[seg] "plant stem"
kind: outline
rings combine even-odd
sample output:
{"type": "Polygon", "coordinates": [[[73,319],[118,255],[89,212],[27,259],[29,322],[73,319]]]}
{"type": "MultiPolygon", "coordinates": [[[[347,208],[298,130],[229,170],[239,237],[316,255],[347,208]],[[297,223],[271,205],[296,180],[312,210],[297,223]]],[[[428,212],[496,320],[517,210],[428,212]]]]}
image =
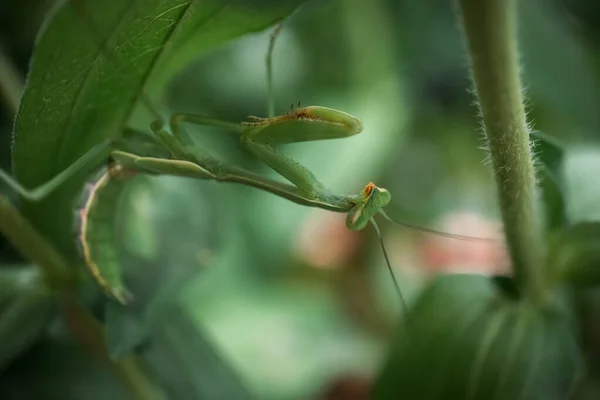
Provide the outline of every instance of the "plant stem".
{"type": "Polygon", "coordinates": [[[153,383],[140,364],[136,356],[129,356],[116,360],[112,360],[109,355],[109,351],[106,345],[105,335],[103,326],[80,304],[72,293],[64,292],[59,296],[59,303],[63,320],[71,333],[81,345],[85,347],[91,355],[97,357],[111,366],[135,400],[165,400],[166,396],[158,386],[153,383]]]}
{"type": "Polygon", "coordinates": [[[498,189],[498,193],[507,244],[512,261],[515,280],[526,295],[537,301],[544,301],[544,284],[541,272],[542,250],[540,218],[536,208],[536,183],[533,156],[530,146],[528,126],[525,113],[519,67],[516,30],[516,0],[458,0],[470,58],[473,78],[498,189]]]}
{"type": "Polygon", "coordinates": [[[0,230],[19,252],[40,268],[49,286],[55,290],[59,290],[69,283],[73,281],[71,272],[65,260],[39,233],[19,212],[6,197],[0,194],[0,230]]]}
{"type": "Polygon", "coordinates": [[[73,291],[75,277],[71,269],[63,258],[18,211],[4,195],[0,194],[0,230],[7,238],[25,257],[38,266],[45,276],[47,284],[57,295],[62,317],[71,334],[89,351],[109,363],[114,369],[132,395],[134,399],[143,399],[162,400],[166,397],[144,372],[134,357],[130,357],[114,361],[110,359],[105,341],[103,327],[79,302],[73,291]]]}

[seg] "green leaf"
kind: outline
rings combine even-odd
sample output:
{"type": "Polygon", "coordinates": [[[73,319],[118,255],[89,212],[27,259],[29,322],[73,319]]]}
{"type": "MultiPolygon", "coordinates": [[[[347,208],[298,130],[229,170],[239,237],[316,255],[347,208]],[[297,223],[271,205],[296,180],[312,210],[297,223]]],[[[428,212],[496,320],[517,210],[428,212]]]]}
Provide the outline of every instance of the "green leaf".
{"type": "Polygon", "coordinates": [[[558,140],[540,132],[530,132],[533,139],[533,148],[536,159],[539,165],[538,172],[538,176],[542,193],[545,210],[546,220],[546,228],[550,231],[564,227],[567,223],[567,218],[566,209],[563,192],[563,176],[562,172],[564,156],[564,149],[562,145],[558,140]]]}
{"type": "Polygon", "coordinates": [[[19,355],[33,345],[42,334],[50,321],[56,316],[56,307],[50,292],[39,287],[33,288],[14,297],[8,304],[4,305],[0,311],[0,371],[3,372],[10,363],[19,355]]]}
{"type": "Polygon", "coordinates": [[[572,17],[562,7],[550,6],[546,1],[528,1],[519,3],[519,46],[522,57],[522,66],[527,86],[527,95],[533,106],[533,113],[549,113],[548,117],[536,116],[537,123],[544,119],[551,124],[548,129],[568,129],[572,132],[580,131],[595,132],[600,126],[598,76],[594,58],[595,53],[588,48],[579,29],[574,28],[572,17]]]}
{"type": "Polygon", "coordinates": [[[154,340],[152,345],[145,350],[142,356],[165,390],[174,399],[232,399],[241,400],[253,398],[230,365],[215,349],[216,347],[204,331],[203,333],[180,306],[172,306],[169,311],[163,314],[153,333],[154,340]]]}
{"type": "MultiPolygon", "coordinates": [[[[180,68],[193,57],[197,57],[235,37],[264,28],[291,13],[303,0],[256,4],[245,2],[230,3],[219,0],[147,0],[143,1],[123,0],[71,0],[62,2],[47,22],[37,42],[32,60],[25,90],[14,127],[13,168],[18,179],[24,186],[32,188],[44,183],[68,166],[86,151],[106,138],[119,138],[137,102],[144,97],[143,93],[154,75],[161,73],[164,80],[177,68],[168,65],[171,59],[180,68]]],[[[75,251],[69,230],[73,200],[85,179],[86,171],[81,173],[40,204],[24,204],[24,211],[33,224],[64,253],[74,255],[75,251]]]]}
{"type": "Polygon", "coordinates": [[[500,296],[491,280],[485,276],[465,275],[451,275],[438,278],[425,290],[407,319],[407,326],[399,332],[386,365],[375,385],[375,399],[459,399],[512,399],[523,398],[564,399],[570,391],[580,362],[574,335],[567,316],[554,309],[538,309],[528,304],[508,300],[500,296]]]}
{"type": "Polygon", "coordinates": [[[106,322],[106,343],[109,355],[112,359],[116,359],[130,355],[149,341],[149,333],[148,328],[144,320],[133,311],[128,309],[122,305],[114,302],[107,302],[105,314],[106,322]]]}
{"type": "Polygon", "coordinates": [[[600,284],[600,222],[594,221],[590,221],[577,224],[562,232],[558,240],[557,244],[553,246],[549,257],[550,267],[556,275],[556,279],[562,283],[570,283],[582,287],[596,286],[600,284]]]}
{"type": "Polygon", "coordinates": [[[155,81],[160,84],[172,77],[200,54],[209,52],[225,42],[245,34],[259,32],[280,21],[294,12],[305,0],[233,0],[227,1],[219,0],[201,1],[191,1],[195,10],[192,16],[193,21],[183,27],[177,41],[174,42],[171,55],[163,60],[156,72],[155,81]]]}
{"type": "Polygon", "coordinates": [[[572,224],[583,221],[600,220],[600,203],[598,199],[600,196],[600,185],[596,184],[597,176],[600,169],[600,147],[592,143],[582,143],[582,145],[575,147],[567,152],[565,162],[565,195],[568,212],[569,220],[572,224]]]}
{"type": "Polygon", "coordinates": [[[546,168],[554,174],[560,174],[564,157],[564,145],[557,139],[538,131],[535,131],[530,133],[534,140],[534,151],[537,161],[541,162],[546,168]]]}
{"type": "Polygon", "coordinates": [[[143,229],[152,233],[156,247],[151,255],[145,254],[142,258],[125,245],[118,259],[119,272],[123,275],[134,301],[124,307],[111,301],[106,303],[105,313],[106,343],[111,357],[118,358],[135,353],[147,345],[151,347],[154,342],[153,331],[165,312],[169,312],[178,300],[180,293],[204,268],[199,268],[198,249],[214,252],[219,236],[215,234],[218,225],[226,226],[220,212],[212,207],[209,198],[214,192],[202,193],[200,187],[169,177],[157,179],[143,179],[129,185],[119,209],[115,211],[120,221],[115,234],[121,244],[129,242],[132,236],[138,237],[143,229]]]}
{"type": "Polygon", "coordinates": [[[6,303],[10,302],[13,298],[36,285],[42,280],[40,269],[33,265],[17,265],[13,266],[3,265],[0,269],[0,307],[3,307],[6,303]]]}
{"type": "Polygon", "coordinates": [[[0,375],[0,386],[3,399],[44,399],[131,400],[132,397],[110,364],[97,361],[93,362],[85,347],[65,340],[40,340],[38,344],[29,351],[25,353],[0,375]]]}

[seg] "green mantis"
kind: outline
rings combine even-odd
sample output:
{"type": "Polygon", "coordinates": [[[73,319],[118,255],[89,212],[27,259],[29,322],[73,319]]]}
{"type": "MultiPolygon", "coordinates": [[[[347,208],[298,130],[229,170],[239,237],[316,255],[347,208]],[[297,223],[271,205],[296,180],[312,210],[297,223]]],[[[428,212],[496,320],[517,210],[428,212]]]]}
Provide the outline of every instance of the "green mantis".
{"type": "Polygon", "coordinates": [[[172,133],[168,133],[159,121],[152,124],[153,137],[147,139],[151,156],[114,149],[109,156],[116,162],[90,184],[80,212],[80,247],[87,264],[95,278],[110,296],[123,303],[127,302],[128,294],[119,276],[108,277],[99,271],[113,271],[119,268],[106,268],[107,264],[115,263],[116,257],[111,245],[99,250],[101,240],[96,239],[110,237],[110,224],[104,224],[110,216],[111,199],[117,199],[125,179],[136,174],[167,175],[244,184],[273,193],[299,204],[347,213],[346,226],[354,231],[364,229],[369,221],[375,224],[373,218],[391,199],[389,192],[370,183],[357,195],[342,195],[328,192],[311,172],[273,147],[272,144],[295,142],[327,137],[331,138],[348,136],[361,132],[362,126],[358,119],[342,112],[324,107],[297,108],[284,116],[262,119],[254,117],[252,122],[240,124],[229,124],[190,114],[176,114],[171,117],[169,127],[172,133]],[[238,132],[245,147],[294,185],[265,178],[229,165],[214,158],[201,149],[194,148],[186,138],[181,125],[182,122],[225,128],[238,132]],[[108,202],[100,197],[109,197],[108,202]]]}
{"type": "Polygon", "coordinates": [[[156,174],[163,174],[246,184],[281,196],[300,204],[341,212],[347,212],[346,226],[352,230],[362,230],[373,216],[389,203],[391,196],[386,190],[369,183],[359,195],[342,195],[331,193],[322,185],[312,173],[292,159],[279,152],[273,145],[313,140],[320,140],[347,137],[361,132],[362,126],[358,119],[343,112],[323,107],[312,107],[294,109],[289,113],[278,117],[262,118],[253,117],[253,121],[240,124],[228,124],[192,114],[176,114],[171,117],[169,127],[172,134],[168,133],[159,122],[152,123],[152,127],[158,146],[167,149],[170,158],[144,157],[118,150],[111,153],[111,157],[125,168],[145,173],[156,174]],[[215,159],[198,149],[193,148],[186,139],[181,126],[183,122],[207,126],[227,128],[239,134],[241,141],[248,150],[294,185],[285,184],[259,176],[231,166],[215,159]]]}
{"type": "MultiPolygon", "coordinates": [[[[151,135],[130,132],[112,144],[104,143],[95,147],[47,183],[29,191],[1,170],[0,178],[27,200],[36,201],[46,196],[101,154],[107,153],[113,163],[90,183],[82,205],[78,212],[78,241],[84,258],[95,279],[109,296],[122,303],[129,301],[121,279],[110,232],[112,226],[107,216],[127,179],[138,174],[155,175],[167,175],[242,184],[266,191],[301,205],[346,213],[346,226],[353,231],[363,230],[370,222],[380,234],[374,218],[378,213],[389,219],[383,210],[391,201],[390,192],[369,182],[358,194],[345,195],[329,192],[311,172],[291,158],[281,153],[276,145],[319,140],[339,139],[359,134],[362,130],[362,122],[352,115],[326,107],[316,106],[292,108],[288,114],[274,116],[271,99],[268,118],[249,117],[249,121],[239,124],[221,121],[194,114],[174,114],[166,125],[159,121],[151,124],[151,135]],[[195,147],[184,129],[185,123],[223,129],[237,133],[242,144],[254,155],[289,182],[270,179],[228,164],[211,156],[203,149],[195,147]]],[[[271,37],[267,60],[268,85],[270,89],[272,77],[270,61],[276,34],[271,37]]]]}

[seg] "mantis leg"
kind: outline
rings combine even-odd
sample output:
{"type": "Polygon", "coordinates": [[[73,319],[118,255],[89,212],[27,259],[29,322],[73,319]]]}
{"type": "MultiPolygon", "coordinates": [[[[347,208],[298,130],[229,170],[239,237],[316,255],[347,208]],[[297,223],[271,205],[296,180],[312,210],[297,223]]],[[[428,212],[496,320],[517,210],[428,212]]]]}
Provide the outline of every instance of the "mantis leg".
{"type": "Polygon", "coordinates": [[[119,151],[114,151],[110,156],[126,169],[151,174],[162,174],[199,179],[215,180],[221,182],[227,182],[251,186],[271,193],[301,205],[320,208],[336,212],[347,212],[355,205],[344,198],[316,199],[308,197],[304,191],[295,186],[257,175],[217,161],[209,157],[201,159],[196,163],[185,161],[164,159],[149,157],[140,157],[133,154],[119,151]]]}
{"type": "MultiPolygon", "coordinates": [[[[191,123],[197,125],[201,125],[222,128],[236,132],[240,135],[242,142],[249,151],[268,165],[278,173],[287,179],[304,192],[308,198],[315,198],[324,192],[324,187],[310,171],[291,158],[283,154],[273,147],[266,143],[258,143],[245,135],[243,127],[237,124],[215,120],[210,118],[189,114],[175,114],[170,118],[171,129],[174,136],[182,146],[180,140],[184,140],[185,134],[182,127],[182,123],[191,123]]],[[[162,128],[156,125],[152,127],[157,135],[162,128]]],[[[189,155],[189,152],[183,146],[180,151],[189,155]]]]}
{"type": "MultiPolygon", "coordinates": [[[[193,155],[185,148],[183,137],[184,137],[183,132],[179,132],[176,134],[171,135],[165,131],[161,121],[156,121],[151,124],[151,128],[157,140],[162,143],[172,157],[176,159],[181,159],[191,161],[193,161],[193,155]]],[[[188,140],[186,135],[185,137],[186,141],[188,140]]]]}
{"type": "Polygon", "coordinates": [[[169,124],[173,134],[176,138],[182,142],[186,141],[185,133],[183,130],[183,123],[188,123],[201,126],[205,126],[223,129],[229,131],[241,134],[243,130],[241,124],[223,121],[212,118],[192,114],[182,113],[176,113],[171,116],[169,124]]]}
{"type": "Polygon", "coordinates": [[[108,155],[109,140],[95,146],[64,170],[47,182],[34,189],[30,190],[24,187],[8,174],[0,169],[0,180],[6,183],[12,189],[24,198],[30,201],[38,201],[44,198],[61,185],[68,180],[78,172],[98,159],[101,154],[104,154],[102,158],[106,159],[108,155]]]}
{"type": "Polygon", "coordinates": [[[156,121],[152,123],[151,128],[156,137],[168,150],[172,157],[178,159],[183,159],[194,162],[198,160],[198,156],[189,150],[192,141],[183,129],[183,123],[190,123],[195,125],[213,127],[235,132],[242,135],[242,128],[240,124],[231,123],[197,115],[181,113],[176,113],[170,118],[169,125],[172,135],[166,132],[162,122],[156,121]]]}
{"type": "Polygon", "coordinates": [[[322,183],[320,183],[313,173],[290,157],[283,154],[273,147],[268,144],[263,144],[257,143],[248,138],[242,138],[242,142],[249,151],[268,165],[279,174],[287,179],[303,191],[308,198],[314,198],[321,197],[325,193],[325,189],[322,183]]]}
{"type": "Polygon", "coordinates": [[[183,160],[175,160],[152,157],[141,157],[130,153],[119,151],[113,151],[110,156],[121,165],[127,169],[152,174],[161,174],[174,176],[187,177],[199,179],[214,179],[217,177],[209,170],[204,168],[196,163],[183,160]]]}

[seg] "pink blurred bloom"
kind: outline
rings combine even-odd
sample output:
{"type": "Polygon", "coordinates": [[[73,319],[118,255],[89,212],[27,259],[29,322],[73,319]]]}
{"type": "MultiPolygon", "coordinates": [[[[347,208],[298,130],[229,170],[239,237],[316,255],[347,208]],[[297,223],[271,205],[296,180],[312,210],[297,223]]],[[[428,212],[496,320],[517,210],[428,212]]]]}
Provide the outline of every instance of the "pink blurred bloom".
{"type": "Polygon", "coordinates": [[[423,268],[429,272],[479,273],[484,274],[508,274],[510,270],[510,264],[503,237],[500,223],[473,212],[460,212],[446,215],[436,229],[445,232],[479,238],[488,238],[493,240],[487,241],[474,241],[449,238],[428,233],[420,243],[419,248],[423,268]]]}
{"type": "Polygon", "coordinates": [[[309,218],[307,218],[301,227],[299,236],[296,242],[295,251],[299,258],[303,261],[318,268],[328,269],[341,267],[352,260],[360,246],[361,242],[361,236],[360,232],[353,232],[346,228],[345,223],[346,214],[328,212],[324,210],[314,210],[309,218]]]}

